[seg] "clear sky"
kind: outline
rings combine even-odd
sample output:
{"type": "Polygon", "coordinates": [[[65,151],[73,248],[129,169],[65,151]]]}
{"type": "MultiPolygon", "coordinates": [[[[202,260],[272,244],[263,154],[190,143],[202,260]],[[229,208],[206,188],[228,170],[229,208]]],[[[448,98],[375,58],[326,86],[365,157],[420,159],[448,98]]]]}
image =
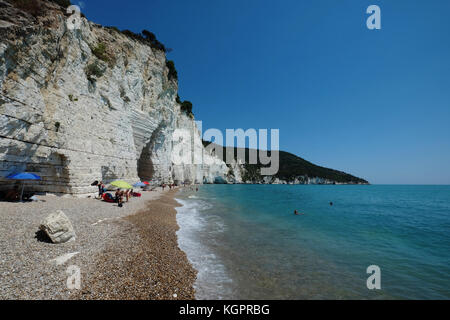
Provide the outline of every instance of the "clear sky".
{"type": "Polygon", "coordinates": [[[84,0],[82,11],[91,21],[137,32],[146,29],[154,32],[159,40],[173,50],[167,57],[175,62],[179,77],[179,92],[181,99],[193,101],[195,118],[203,121],[204,128],[217,128],[225,132],[226,128],[280,129],[280,149],[296,154],[316,164],[348,172],[366,179],[372,183],[419,184],[450,184],[450,0],[392,0],[388,1],[372,0],[290,0],[156,0],[146,1],[84,0]],[[368,30],[366,26],[366,7],[376,3],[381,9],[381,30],[368,30]]]}

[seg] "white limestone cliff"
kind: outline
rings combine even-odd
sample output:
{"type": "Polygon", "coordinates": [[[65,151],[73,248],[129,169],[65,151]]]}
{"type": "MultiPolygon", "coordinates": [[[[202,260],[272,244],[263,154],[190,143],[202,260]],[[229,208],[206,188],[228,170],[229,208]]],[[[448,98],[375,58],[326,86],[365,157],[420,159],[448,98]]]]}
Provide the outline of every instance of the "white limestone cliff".
{"type": "MultiPolygon", "coordinates": [[[[34,172],[44,179],[34,184],[34,190],[43,192],[64,193],[82,195],[95,192],[95,187],[89,186],[94,180],[111,181],[119,178],[131,182],[151,179],[160,183],[164,182],[211,183],[218,179],[225,179],[229,170],[223,161],[205,153],[193,119],[182,112],[177,101],[177,81],[169,78],[164,51],[153,49],[148,45],[113,29],[101,26],[82,18],[79,30],[68,30],[66,17],[57,5],[46,2],[46,13],[36,18],[15,8],[8,1],[0,0],[0,176],[4,177],[12,172],[25,171],[34,172]],[[203,163],[177,165],[173,163],[174,132],[183,133],[187,142],[177,147],[187,154],[194,144],[194,157],[204,159],[203,163]],[[100,59],[92,52],[100,43],[104,46],[107,59],[100,59]]],[[[0,187],[12,183],[1,178],[0,187]]]]}
{"type": "Polygon", "coordinates": [[[209,153],[203,146],[199,130],[194,121],[189,117],[181,113],[178,119],[175,132],[172,136],[173,144],[171,161],[173,165],[173,176],[174,182],[178,184],[183,182],[188,183],[216,183],[222,181],[227,181],[227,174],[229,170],[224,161],[209,153]]]}

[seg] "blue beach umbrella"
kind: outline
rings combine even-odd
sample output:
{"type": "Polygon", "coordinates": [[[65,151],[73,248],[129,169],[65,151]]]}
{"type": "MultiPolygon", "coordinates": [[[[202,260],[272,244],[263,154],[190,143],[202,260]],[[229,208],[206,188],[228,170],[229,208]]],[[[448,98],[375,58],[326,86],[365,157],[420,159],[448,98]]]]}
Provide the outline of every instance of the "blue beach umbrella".
{"type": "MultiPolygon", "coordinates": [[[[12,180],[41,180],[41,177],[35,174],[27,172],[22,172],[20,173],[15,173],[7,176],[6,178],[12,180]]],[[[22,183],[22,189],[20,197],[20,201],[22,201],[23,194],[24,188],[24,183],[22,183]]]]}
{"type": "Polygon", "coordinates": [[[146,185],[146,184],[142,182],[138,182],[134,184],[133,183],[133,187],[145,187],[146,185]]]}

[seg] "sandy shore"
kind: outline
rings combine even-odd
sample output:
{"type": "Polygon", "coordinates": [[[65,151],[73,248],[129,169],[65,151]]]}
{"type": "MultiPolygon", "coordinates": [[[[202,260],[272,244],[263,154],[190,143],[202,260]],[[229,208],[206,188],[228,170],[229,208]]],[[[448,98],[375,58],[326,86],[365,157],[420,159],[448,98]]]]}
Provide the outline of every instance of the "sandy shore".
{"type": "Polygon", "coordinates": [[[16,203],[0,202],[0,299],[194,299],[193,283],[196,277],[196,272],[189,263],[185,254],[178,247],[176,233],[178,226],[175,219],[177,202],[173,199],[176,191],[159,191],[144,192],[142,198],[134,198],[121,209],[116,205],[93,199],[64,198],[53,196],[40,196],[39,202],[27,203],[16,203]],[[77,236],[75,241],[57,245],[45,241],[38,233],[39,223],[49,214],[59,209],[64,211],[72,222],[77,236]],[[66,284],[68,276],[68,267],[73,265],[80,268],[81,276],[81,290],[69,290],[66,284]],[[71,253],[75,254],[66,261],[58,263],[55,259],[71,253]]]}

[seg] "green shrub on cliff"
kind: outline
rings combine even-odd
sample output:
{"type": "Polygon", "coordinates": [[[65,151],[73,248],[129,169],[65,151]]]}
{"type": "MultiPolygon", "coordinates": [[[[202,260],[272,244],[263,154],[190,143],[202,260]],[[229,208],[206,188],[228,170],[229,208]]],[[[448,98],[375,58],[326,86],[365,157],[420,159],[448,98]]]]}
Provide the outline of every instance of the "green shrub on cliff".
{"type": "Polygon", "coordinates": [[[117,27],[113,26],[105,26],[104,28],[111,30],[113,30],[119,33],[121,32],[117,27]]]}
{"type": "Polygon", "coordinates": [[[99,59],[103,61],[108,62],[109,60],[109,58],[106,53],[106,45],[103,43],[98,43],[97,47],[91,48],[92,53],[99,59]]]}
{"type": "Polygon", "coordinates": [[[142,34],[145,38],[151,42],[157,41],[155,34],[149,31],[144,29],[142,32],[142,34]]]}
{"type": "Polygon", "coordinates": [[[30,14],[35,17],[39,16],[43,13],[43,9],[42,4],[40,0],[13,0],[12,2],[15,7],[24,11],[30,14]]]}
{"type": "Polygon", "coordinates": [[[141,41],[145,40],[142,36],[131,31],[127,29],[125,30],[120,31],[125,35],[135,40],[139,40],[141,41]]]}
{"type": "Polygon", "coordinates": [[[193,118],[193,115],[192,110],[193,106],[191,102],[189,101],[183,101],[181,104],[180,108],[182,112],[184,112],[189,116],[192,118],[193,118]]]}
{"type": "Polygon", "coordinates": [[[135,33],[129,30],[123,30],[122,33],[127,36],[135,40],[139,41],[148,45],[152,48],[163,51],[165,53],[172,51],[170,50],[172,49],[167,49],[161,42],[157,40],[155,35],[151,32],[147,30],[143,30],[141,34],[135,33]]]}
{"type": "Polygon", "coordinates": [[[107,53],[107,48],[105,44],[106,43],[99,42],[96,47],[92,48],[91,46],[91,49],[92,53],[99,59],[103,61],[108,63],[109,67],[113,68],[116,62],[116,58],[113,52],[112,53],[110,49],[107,53]]]}
{"type": "Polygon", "coordinates": [[[145,39],[150,45],[151,47],[162,51],[166,53],[171,51],[171,49],[167,49],[164,45],[164,44],[157,40],[155,34],[149,31],[144,29],[142,32],[142,34],[145,39]]]}
{"type": "MultiPolygon", "coordinates": [[[[35,17],[36,17],[43,14],[45,8],[43,4],[44,0],[11,0],[12,4],[17,8],[22,10],[30,14],[35,17]]],[[[65,9],[71,5],[71,4],[70,0],[48,0],[59,5],[63,8],[65,9]]]]}
{"type": "Polygon", "coordinates": [[[194,117],[192,110],[193,109],[193,105],[190,101],[184,100],[186,101],[181,101],[181,100],[178,94],[177,93],[176,101],[180,106],[180,110],[193,119],[194,117]]]}
{"type": "Polygon", "coordinates": [[[169,80],[178,80],[178,78],[177,71],[176,71],[174,62],[172,60],[168,60],[167,62],[166,60],[166,66],[168,67],[169,71],[168,76],[169,80]]]}
{"type": "Polygon", "coordinates": [[[104,70],[101,69],[97,63],[93,63],[88,65],[85,71],[85,73],[89,81],[95,81],[95,78],[91,77],[94,76],[97,78],[99,78],[104,75],[104,70]]]}
{"type": "Polygon", "coordinates": [[[69,7],[71,5],[71,1],[69,0],[49,0],[51,1],[58,4],[59,5],[65,8],[69,7]]]}
{"type": "Polygon", "coordinates": [[[192,108],[193,106],[191,102],[189,101],[183,101],[181,105],[181,110],[187,113],[188,114],[192,113],[192,108]]]}

